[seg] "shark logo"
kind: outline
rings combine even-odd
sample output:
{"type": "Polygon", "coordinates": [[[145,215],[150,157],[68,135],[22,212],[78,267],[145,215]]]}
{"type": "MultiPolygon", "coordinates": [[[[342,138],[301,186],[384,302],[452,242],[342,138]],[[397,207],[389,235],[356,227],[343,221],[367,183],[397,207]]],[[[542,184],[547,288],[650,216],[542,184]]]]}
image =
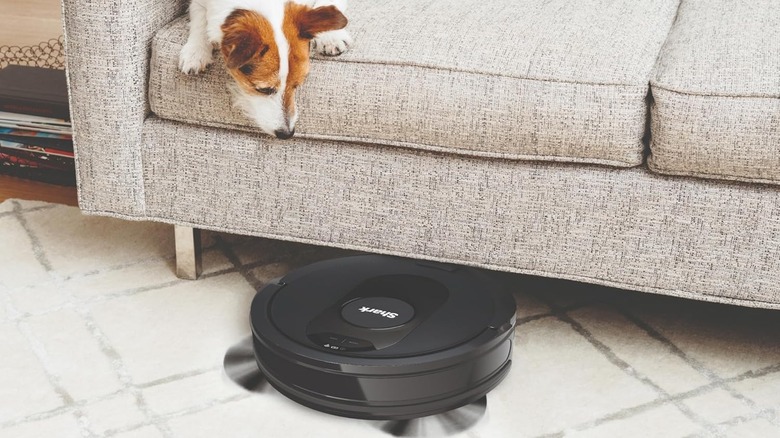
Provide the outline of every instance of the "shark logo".
{"type": "Polygon", "coordinates": [[[358,309],[358,310],[363,313],[371,313],[383,316],[384,317],[392,319],[397,317],[398,313],[386,311],[384,310],[372,308],[364,306],[358,309]]]}

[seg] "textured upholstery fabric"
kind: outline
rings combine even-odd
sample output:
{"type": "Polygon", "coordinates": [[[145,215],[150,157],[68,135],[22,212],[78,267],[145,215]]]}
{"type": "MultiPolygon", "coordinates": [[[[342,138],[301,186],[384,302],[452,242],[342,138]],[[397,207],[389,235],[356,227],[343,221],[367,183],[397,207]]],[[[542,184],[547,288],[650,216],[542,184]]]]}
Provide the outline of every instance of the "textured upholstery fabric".
{"type": "MultiPolygon", "coordinates": [[[[306,138],[346,140],[495,157],[595,163],[626,167],[640,165],[644,159],[642,139],[646,126],[648,81],[655,61],[676,13],[678,0],[637,1],[633,0],[555,0],[544,2],[533,0],[398,0],[392,1],[352,0],[347,12],[356,47],[338,58],[314,61],[311,76],[298,97],[301,115],[296,132],[306,138]]],[[[233,108],[226,90],[228,77],[220,61],[198,77],[188,77],[177,72],[178,53],[187,36],[186,19],[178,20],[160,32],[154,40],[149,96],[153,112],[164,118],[198,124],[254,130],[250,122],[233,108]]]]}
{"type": "Polygon", "coordinates": [[[660,57],[652,83],[652,91],[655,102],[652,107],[652,135],[650,168],[663,173],[780,184],[780,2],[776,0],[735,1],[731,0],[684,0],[681,5],[678,16],[660,57]]]}
{"type": "MultiPolygon", "coordinates": [[[[356,50],[336,59],[315,61],[311,80],[302,92],[300,132],[308,136],[283,142],[260,135],[229,105],[219,64],[197,78],[176,74],[175,58],[184,39],[185,21],[179,20],[160,30],[183,12],[186,0],[63,0],[70,87],[77,156],[80,205],[85,213],[181,224],[233,232],[460,263],[721,302],[780,309],[780,187],[660,176],[641,168],[623,169],[586,165],[514,161],[465,155],[574,161],[629,166],[641,164],[647,82],[676,10],[677,2],[657,0],[510,1],[354,0],[350,15],[356,50]],[[150,40],[156,32],[151,65],[149,69],[150,40]]],[[[762,11],[738,10],[742,20],[762,33],[723,38],[741,29],[728,17],[746,2],[717,2],[722,14],[709,12],[704,2],[686,0],[653,79],[654,168],[672,173],[712,175],[712,162],[733,167],[720,175],[763,182],[776,179],[770,153],[756,158],[761,147],[777,148],[777,86],[770,74],[779,58],[767,59],[776,48],[773,1],[754,2],[762,11]],[[701,15],[713,25],[698,24],[697,30],[680,29],[684,22],[696,26],[701,15]],[[751,64],[740,58],[758,52],[768,55],[751,64]],[[729,42],[748,49],[725,50],[729,42]],[[711,36],[705,43],[693,43],[700,35],[711,36]]]]}
{"type": "Polygon", "coordinates": [[[554,163],[525,162],[445,155],[401,148],[378,148],[372,145],[297,139],[281,141],[244,132],[193,126],[151,117],[145,126],[143,155],[147,218],[233,232],[470,264],[504,270],[585,281],[671,295],[754,306],[780,308],[780,191],[777,187],[658,176],[642,168],[628,169],[554,163]]]}
{"type": "Polygon", "coordinates": [[[80,206],[88,210],[138,214],[143,213],[143,189],[141,177],[140,144],[143,121],[148,114],[147,87],[149,50],[152,37],[160,28],[184,11],[186,0],[123,0],[119,2],[107,2],[96,0],[63,0],[63,20],[66,39],[67,71],[71,103],[71,117],[74,128],[80,206]]]}

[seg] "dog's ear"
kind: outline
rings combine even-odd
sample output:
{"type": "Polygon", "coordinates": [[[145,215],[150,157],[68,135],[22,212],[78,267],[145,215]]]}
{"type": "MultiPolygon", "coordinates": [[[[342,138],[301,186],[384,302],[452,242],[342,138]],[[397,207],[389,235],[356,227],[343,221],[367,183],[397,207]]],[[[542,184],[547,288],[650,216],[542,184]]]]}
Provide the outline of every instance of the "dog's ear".
{"type": "Polygon", "coordinates": [[[233,69],[246,65],[250,60],[256,56],[262,56],[268,51],[269,46],[263,42],[256,15],[250,11],[241,9],[237,9],[230,14],[221,27],[223,33],[223,37],[221,45],[221,51],[225,59],[227,67],[233,69]]]}
{"type": "Polygon", "coordinates": [[[313,39],[317,34],[328,31],[341,29],[347,26],[348,20],[339,9],[332,5],[314,8],[304,7],[297,11],[294,21],[298,29],[299,36],[304,39],[313,39]]]}

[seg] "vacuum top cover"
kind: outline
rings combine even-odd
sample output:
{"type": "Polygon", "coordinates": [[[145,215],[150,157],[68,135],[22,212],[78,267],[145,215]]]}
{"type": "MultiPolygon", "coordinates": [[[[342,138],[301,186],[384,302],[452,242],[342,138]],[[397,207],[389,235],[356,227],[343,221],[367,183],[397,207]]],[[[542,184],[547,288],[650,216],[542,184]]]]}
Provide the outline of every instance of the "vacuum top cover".
{"type": "Polygon", "coordinates": [[[260,370],[272,385],[293,400],[324,412],[358,418],[387,419],[409,419],[441,413],[476,401],[499,383],[506,375],[511,364],[516,309],[513,297],[487,275],[474,269],[379,255],[363,255],[323,261],[296,270],[263,288],[254,298],[250,313],[255,357],[260,370]]]}
{"type": "Polygon", "coordinates": [[[420,262],[381,256],[358,256],[317,263],[298,270],[283,278],[266,307],[268,313],[252,311],[252,327],[260,327],[265,319],[287,337],[300,345],[343,356],[374,357],[380,358],[405,357],[431,353],[465,343],[487,329],[510,323],[515,305],[501,306],[495,300],[504,296],[491,294],[486,284],[489,280],[471,270],[441,264],[420,262]]]}

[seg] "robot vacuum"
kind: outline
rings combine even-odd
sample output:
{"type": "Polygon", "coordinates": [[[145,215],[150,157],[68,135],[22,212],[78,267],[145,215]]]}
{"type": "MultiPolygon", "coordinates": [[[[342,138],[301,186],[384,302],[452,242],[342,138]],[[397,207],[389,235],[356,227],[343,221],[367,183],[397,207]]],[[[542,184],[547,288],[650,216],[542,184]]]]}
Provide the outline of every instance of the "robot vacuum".
{"type": "Polygon", "coordinates": [[[515,299],[489,277],[474,269],[378,255],[363,255],[319,262],[294,271],[265,287],[253,299],[250,316],[255,360],[264,377],[280,392],[296,402],[327,413],[354,418],[386,420],[407,420],[449,411],[479,400],[505,377],[510,368],[515,319],[515,299]]]}

